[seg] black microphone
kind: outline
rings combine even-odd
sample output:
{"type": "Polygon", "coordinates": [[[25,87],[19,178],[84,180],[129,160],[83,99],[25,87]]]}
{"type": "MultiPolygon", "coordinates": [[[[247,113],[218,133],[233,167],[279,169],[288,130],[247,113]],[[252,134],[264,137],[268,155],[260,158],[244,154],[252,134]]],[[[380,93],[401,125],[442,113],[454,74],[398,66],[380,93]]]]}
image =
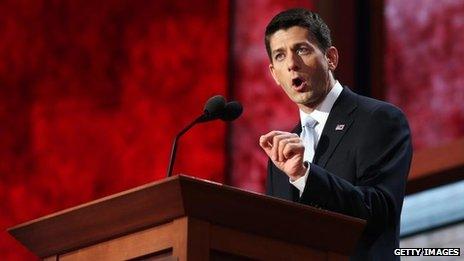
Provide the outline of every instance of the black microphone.
{"type": "Polygon", "coordinates": [[[172,147],[171,152],[167,173],[167,177],[171,177],[176,155],[178,139],[192,127],[198,123],[210,121],[218,119],[225,121],[232,121],[236,119],[241,115],[243,111],[243,107],[239,102],[235,101],[230,102],[226,103],[224,97],[217,95],[210,98],[205,104],[203,114],[198,117],[192,122],[179,132],[174,139],[172,147]]]}
{"type": "Polygon", "coordinates": [[[240,102],[236,101],[232,101],[232,102],[227,103],[224,109],[224,112],[221,114],[220,119],[224,121],[232,121],[238,118],[242,114],[243,110],[243,108],[240,102]]]}
{"type": "Polygon", "coordinates": [[[226,103],[224,98],[220,95],[216,95],[216,96],[211,97],[206,103],[204,107],[204,111],[202,115],[198,118],[198,122],[205,122],[217,119],[224,111],[226,107],[226,103]]]}

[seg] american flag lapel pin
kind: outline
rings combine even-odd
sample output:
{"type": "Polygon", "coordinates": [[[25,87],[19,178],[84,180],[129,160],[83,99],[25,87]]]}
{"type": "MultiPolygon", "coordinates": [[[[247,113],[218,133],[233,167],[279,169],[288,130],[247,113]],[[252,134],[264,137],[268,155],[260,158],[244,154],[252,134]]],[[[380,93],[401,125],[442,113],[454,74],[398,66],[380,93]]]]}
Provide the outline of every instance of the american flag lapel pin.
{"type": "Polygon", "coordinates": [[[335,129],[336,131],[340,131],[344,130],[345,124],[337,124],[337,125],[335,129]]]}

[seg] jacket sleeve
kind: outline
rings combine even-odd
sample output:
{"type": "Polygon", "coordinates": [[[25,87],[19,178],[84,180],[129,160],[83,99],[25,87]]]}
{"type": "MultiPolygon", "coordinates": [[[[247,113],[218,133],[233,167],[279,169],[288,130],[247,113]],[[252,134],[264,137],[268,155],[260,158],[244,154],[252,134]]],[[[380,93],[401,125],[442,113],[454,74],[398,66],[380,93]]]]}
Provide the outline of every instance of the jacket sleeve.
{"type": "Polygon", "coordinates": [[[397,222],[400,214],[404,195],[405,186],[412,156],[412,150],[409,126],[402,112],[398,109],[390,105],[383,104],[371,112],[359,134],[354,151],[354,157],[356,169],[356,175],[354,184],[347,181],[312,163],[311,168],[304,192],[299,200],[301,204],[318,205],[323,208],[367,220],[366,232],[370,234],[379,232],[391,222],[397,222]]]}

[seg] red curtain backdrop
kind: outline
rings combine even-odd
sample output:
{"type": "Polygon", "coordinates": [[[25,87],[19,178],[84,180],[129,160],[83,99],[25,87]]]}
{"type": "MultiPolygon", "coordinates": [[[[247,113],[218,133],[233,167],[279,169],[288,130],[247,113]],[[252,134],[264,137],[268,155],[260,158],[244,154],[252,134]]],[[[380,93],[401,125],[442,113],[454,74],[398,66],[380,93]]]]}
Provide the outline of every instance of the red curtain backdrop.
{"type": "MultiPolygon", "coordinates": [[[[43,0],[29,1],[2,0],[0,4],[0,207],[0,258],[8,260],[28,260],[33,257],[5,232],[6,227],[164,177],[173,136],[202,111],[203,104],[211,95],[229,93],[244,104],[244,115],[230,128],[230,180],[232,185],[259,192],[264,192],[267,158],[258,145],[259,136],[271,130],[291,130],[298,120],[298,110],[274,82],[268,71],[268,60],[263,41],[264,30],[268,21],[282,9],[299,6],[314,9],[316,0],[226,0],[212,1],[150,0],[62,1],[43,0]]],[[[464,8],[460,1],[386,0],[385,15],[387,29],[386,74],[388,100],[398,105],[406,112],[412,126],[415,149],[436,145],[464,136],[464,73],[463,20],[464,8]]],[[[220,121],[198,125],[181,139],[174,173],[183,173],[220,182],[225,181],[225,124],[220,121]]]]}
{"type": "Polygon", "coordinates": [[[233,126],[231,135],[232,145],[231,183],[235,186],[263,193],[266,175],[267,157],[258,145],[259,137],[272,130],[291,130],[296,124],[299,118],[298,109],[289,99],[281,88],[277,86],[271,76],[268,68],[269,60],[265,50],[264,41],[264,33],[267,23],[280,11],[294,7],[304,7],[314,10],[315,3],[309,0],[275,1],[263,0],[257,1],[237,0],[235,3],[233,41],[233,81],[232,81],[234,96],[243,102],[246,113],[233,126]]]}
{"type": "MultiPolygon", "coordinates": [[[[213,94],[226,94],[227,76],[229,2],[225,0],[215,1],[202,0],[188,1],[128,1],[122,0],[100,1],[27,1],[5,0],[0,3],[0,207],[0,257],[5,260],[30,260],[32,256],[6,233],[5,228],[34,218],[164,177],[173,135],[202,112],[204,102],[213,94]]],[[[225,125],[220,122],[199,125],[182,139],[175,171],[222,182],[225,164],[225,125]]]]}
{"type": "Polygon", "coordinates": [[[396,0],[386,0],[385,5],[385,11],[387,48],[385,56],[386,62],[386,77],[388,100],[400,106],[406,113],[412,129],[414,146],[416,150],[426,147],[441,145],[464,136],[464,33],[464,1],[435,0],[431,1],[419,0],[406,1],[396,0]]]}

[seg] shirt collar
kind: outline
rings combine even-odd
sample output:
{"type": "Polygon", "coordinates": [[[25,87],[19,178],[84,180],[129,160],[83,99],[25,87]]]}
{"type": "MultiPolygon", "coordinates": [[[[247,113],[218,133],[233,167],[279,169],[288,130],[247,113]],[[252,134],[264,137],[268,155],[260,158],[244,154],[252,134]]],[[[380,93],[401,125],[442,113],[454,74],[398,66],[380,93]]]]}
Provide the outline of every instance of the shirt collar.
{"type": "Polygon", "coordinates": [[[327,120],[329,114],[335,102],[343,90],[343,88],[337,80],[334,86],[329,92],[321,103],[310,113],[306,113],[301,110],[300,111],[300,121],[303,127],[303,122],[306,122],[305,118],[310,117],[314,119],[318,122],[319,125],[324,125],[327,120]]]}

